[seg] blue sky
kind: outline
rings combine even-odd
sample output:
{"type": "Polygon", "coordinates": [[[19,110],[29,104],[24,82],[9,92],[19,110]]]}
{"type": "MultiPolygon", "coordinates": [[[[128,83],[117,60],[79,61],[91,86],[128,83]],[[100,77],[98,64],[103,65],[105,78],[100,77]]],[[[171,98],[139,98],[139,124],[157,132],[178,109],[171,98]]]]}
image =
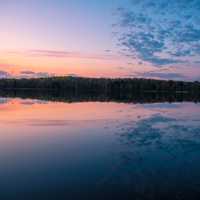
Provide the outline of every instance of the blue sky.
{"type": "Polygon", "coordinates": [[[41,74],[61,75],[72,74],[76,74],[82,76],[109,77],[137,77],[192,80],[200,80],[200,0],[140,0],[60,0],[0,0],[0,11],[1,15],[0,22],[0,68],[2,76],[24,76],[24,71],[29,71],[31,76],[41,74]]]}

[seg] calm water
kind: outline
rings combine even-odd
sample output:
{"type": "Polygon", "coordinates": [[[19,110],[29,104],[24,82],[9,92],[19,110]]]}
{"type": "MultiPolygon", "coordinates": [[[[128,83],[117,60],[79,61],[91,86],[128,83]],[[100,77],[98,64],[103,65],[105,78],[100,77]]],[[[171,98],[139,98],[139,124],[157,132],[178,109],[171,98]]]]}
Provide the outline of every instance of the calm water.
{"type": "Polygon", "coordinates": [[[190,103],[171,103],[137,104],[88,102],[76,103],[60,103],[26,99],[0,98],[0,195],[0,199],[83,199],[160,199],[200,199],[200,104],[190,103]]]}

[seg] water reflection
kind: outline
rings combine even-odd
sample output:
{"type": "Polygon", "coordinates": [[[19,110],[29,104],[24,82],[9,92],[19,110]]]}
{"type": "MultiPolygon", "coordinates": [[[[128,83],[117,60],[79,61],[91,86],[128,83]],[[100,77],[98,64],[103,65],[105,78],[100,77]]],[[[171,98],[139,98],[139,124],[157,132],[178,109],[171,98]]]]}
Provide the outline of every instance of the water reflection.
{"type": "MultiPolygon", "coordinates": [[[[120,142],[122,143],[124,148],[121,152],[121,159],[119,167],[119,172],[123,167],[125,174],[120,178],[124,179],[127,175],[127,180],[129,180],[128,185],[137,185],[135,192],[141,196],[148,193],[153,199],[173,198],[182,199],[188,198],[195,199],[199,196],[199,183],[200,173],[197,171],[200,166],[199,158],[200,152],[200,116],[196,117],[194,113],[182,113],[181,117],[179,117],[179,109],[188,109],[184,107],[194,107],[191,105],[161,105],[154,106],[150,105],[150,108],[160,108],[160,112],[152,115],[145,119],[140,120],[136,123],[126,124],[127,128],[123,129],[119,135],[120,142]],[[167,109],[169,113],[161,112],[163,108],[167,109]],[[174,110],[170,112],[170,108],[174,110]]],[[[200,109],[197,106],[196,109],[200,109]]],[[[117,169],[116,172],[118,174],[117,169]]]]}
{"type": "Polygon", "coordinates": [[[168,199],[196,199],[200,197],[199,191],[200,181],[200,105],[192,103],[160,103],[132,104],[109,102],[85,102],[69,103],[17,98],[2,98],[0,106],[0,127],[1,131],[0,138],[0,198],[6,199],[108,199],[168,199]]]}
{"type": "Polygon", "coordinates": [[[51,90],[32,90],[28,89],[28,90],[19,89],[17,90],[0,90],[0,96],[10,98],[36,99],[49,101],[62,102],[68,102],[66,103],[75,102],[109,102],[132,103],[141,103],[174,102],[183,102],[187,101],[192,102],[200,102],[200,97],[199,93],[195,93],[191,94],[187,93],[178,93],[174,92],[170,93],[164,92],[157,93],[159,92],[139,92],[127,93],[120,94],[122,93],[97,93],[79,93],[67,91],[51,90]]]}

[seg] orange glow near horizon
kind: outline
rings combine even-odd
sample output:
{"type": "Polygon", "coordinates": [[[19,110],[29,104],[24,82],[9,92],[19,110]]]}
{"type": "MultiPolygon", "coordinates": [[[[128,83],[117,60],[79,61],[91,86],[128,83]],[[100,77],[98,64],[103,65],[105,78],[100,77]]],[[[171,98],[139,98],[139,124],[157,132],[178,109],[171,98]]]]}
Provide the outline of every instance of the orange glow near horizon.
{"type": "Polygon", "coordinates": [[[1,51],[0,60],[0,70],[8,72],[11,76],[16,77],[20,77],[22,71],[27,71],[37,73],[47,73],[51,76],[55,76],[74,75],[86,77],[109,77],[113,78],[118,77],[126,77],[132,74],[133,76],[133,72],[142,72],[154,69],[150,66],[138,66],[137,62],[120,55],[111,54],[92,54],[70,53],[69,54],[62,51],[42,51],[38,50],[35,54],[30,51],[19,52],[15,51],[1,51]]]}

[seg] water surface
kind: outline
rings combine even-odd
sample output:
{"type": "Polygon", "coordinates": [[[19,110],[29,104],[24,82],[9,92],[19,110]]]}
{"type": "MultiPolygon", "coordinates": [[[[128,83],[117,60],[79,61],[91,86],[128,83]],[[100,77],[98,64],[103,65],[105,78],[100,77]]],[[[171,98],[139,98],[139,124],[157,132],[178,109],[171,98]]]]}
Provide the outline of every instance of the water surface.
{"type": "Polygon", "coordinates": [[[200,104],[186,102],[182,103],[149,103],[141,104],[106,102],[85,102],[67,103],[15,98],[0,98],[0,195],[1,199],[128,199],[199,199],[200,193],[200,104]]]}

